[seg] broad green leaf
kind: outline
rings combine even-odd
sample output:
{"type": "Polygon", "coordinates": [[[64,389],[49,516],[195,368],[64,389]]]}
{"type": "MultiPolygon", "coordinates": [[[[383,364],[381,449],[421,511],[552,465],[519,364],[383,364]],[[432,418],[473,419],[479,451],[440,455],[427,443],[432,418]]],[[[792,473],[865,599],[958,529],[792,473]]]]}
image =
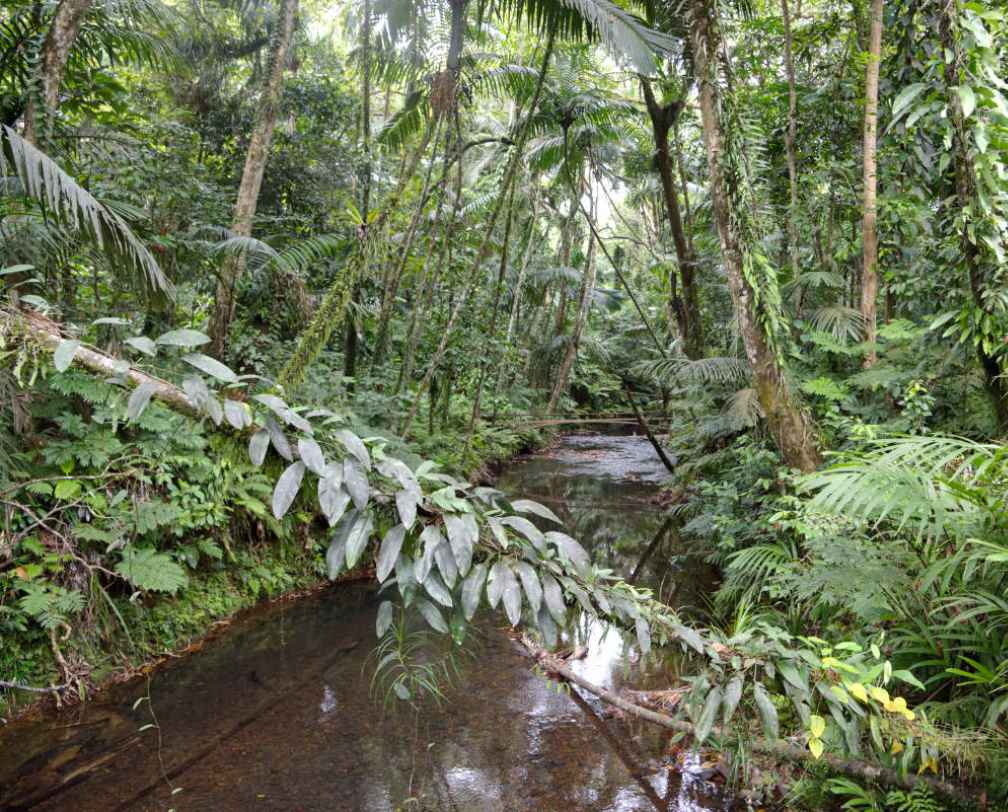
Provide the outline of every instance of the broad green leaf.
{"type": "Polygon", "coordinates": [[[423,583],[435,563],[435,552],[438,546],[445,543],[444,538],[439,529],[434,525],[427,525],[421,533],[420,540],[423,545],[423,553],[415,566],[417,583],[423,583]]]}
{"type": "Polygon", "coordinates": [[[345,563],[346,534],[337,532],[333,536],[330,541],[326,556],[327,572],[330,580],[335,580],[344,567],[345,563]]]}
{"type": "Polygon", "coordinates": [[[242,430],[251,424],[251,417],[245,404],[239,401],[229,399],[225,399],[223,406],[224,416],[228,423],[237,430],[242,430]]]}
{"type": "Polygon", "coordinates": [[[521,619],[522,597],[521,588],[513,570],[506,565],[503,572],[503,590],[502,595],[505,611],[512,627],[517,626],[521,619]]]}
{"type": "Polygon", "coordinates": [[[419,497],[421,489],[415,476],[407,464],[400,460],[386,456],[374,465],[382,475],[396,480],[403,489],[413,492],[419,497]]]}
{"type": "Polygon", "coordinates": [[[431,571],[425,579],[423,585],[426,592],[438,603],[446,607],[450,608],[454,605],[449,591],[439,576],[437,572],[431,571]]]}
{"type": "Polygon", "coordinates": [[[443,580],[449,589],[453,587],[459,575],[459,570],[453,553],[449,544],[439,544],[434,551],[435,561],[440,572],[443,580]]]}
{"type": "Polygon", "coordinates": [[[754,698],[762,720],[768,738],[772,741],[779,738],[779,722],[777,710],[772,701],[763,684],[755,681],[753,689],[754,698]]]}
{"type": "Polygon", "coordinates": [[[502,559],[498,559],[491,568],[487,588],[487,598],[489,606],[495,610],[503,596],[505,587],[507,583],[506,576],[510,571],[502,559]]]}
{"type": "Polygon", "coordinates": [[[535,501],[526,499],[521,499],[511,502],[512,509],[521,513],[531,513],[547,519],[557,524],[562,524],[561,520],[547,507],[535,501]]]}
{"type": "Polygon", "coordinates": [[[635,621],[636,634],[641,653],[645,655],[651,650],[651,636],[650,627],[646,619],[642,616],[638,615],[635,621]]]}
{"type": "Polygon", "coordinates": [[[270,441],[277,452],[282,457],[290,463],[294,459],[291,447],[286,435],[272,415],[267,415],[265,422],[264,420],[265,427],[269,434],[270,441]]]}
{"type": "Polygon", "coordinates": [[[462,584],[462,606],[466,620],[471,621],[478,608],[487,574],[486,564],[478,564],[472,568],[462,584]]]}
{"type": "Polygon", "coordinates": [[[474,547],[479,535],[479,531],[475,517],[471,514],[467,513],[458,515],[454,514],[444,514],[444,520],[449,542],[460,574],[465,575],[470,569],[474,547]]]}
{"type": "Polygon", "coordinates": [[[704,654],[704,645],[702,637],[694,629],[678,624],[673,624],[672,629],[675,634],[692,648],[700,654],[704,654]]]}
{"type": "Polygon", "coordinates": [[[182,360],[219,381],[226,384],[233,384],[238,382],[238,377],[236,373],[228,367],[219,361],[209,356],[198,353],[194,353],[183,356],[182,360]]]}
{"type": "Polygon", "coordinates": [[[371,491],[366,472],[356,459],[349,457],[344,460],[343,467],[343,484],[353,500],[355,507],[362,511],[369,501],[371,491]]]}
{"type": "Polygon", "coordinates": [[[381,639],[391,626],[393,620],[394,610],[394,605],[389,601],[383,601],[380,606],[376,618],[376,636],[381,639]]]}
{"type": "Polygon", "coordinates": [[[542,604],[543,594],[542,587],[538,575],[533,567],[528,563],[524,561],[520,561],[515,564],[515,568],[521,581],[533,615],[538,616],[542,604]]]}
{"type": "Polygon", "coordinates": [[[196,330],[186,329],[180,329],[167,332],[163,334],[156,339],[156,344],[186,348],[191,348],[203,345],[210,342],[210,338],[205,334],[196,330]]]}
{"type": "Polygon", "coordinates": [[[705,703],[695,728],[695,734],[698,745],[703,743],[711,733],[718,711],[721,706],[722,696],[722,692],[721,688],[716,686],[711,689],[706,698],[705,703]]]}
{"type": "Polygon", "coordinates": [[[434,604],[423,598],[417,600],[416,605],[421,614],[430,626],[436,631],[443,633],[449,633],[449,628],[443,617],[441,612],[434,604]]]}
{"type": "Polygon", "coordinates": [[[400,523],[387,531],[381,545],[377,559],[376,576],[379,583],[383,583],[392,571],[399,556],[405,536],[406,528],[400,523]]]}
{"type": "Polygon", "coordinates": [[[566,606],[561,588],[557,581],[548,573],[544,572],[540,574],[543,591],[543,597],[547,608],[550,614],[559,627],[563,627],[566,622],[566,606]]]}
{"type": "Polygon", "coordinates": [[[404,489],[397,492],[395,496],[396,505],[399,516],[404,526],[408,529],[412,528],[416,518],[417,509],[419,498],[417,493],[408,489],[404,489]]]}
{"type": "Polygon", "coordinates": [[[352,569],[357,563],[370,538],[373,527],[373,521],[370,514],[357,510],[355,520],[348,534],[346,542],[346,557],[348,569],[352,569]]]}
{"type": "Polygon", "coordinates": [[[589,556],[582,546],[574,539],[567,534],[553,531],[545,534],[545,539],[556,546],[562,560],[570,562],[577,571],[583,574],[591,573],[591,561],[589,556]]]}
{"type": "Polygon", "coordinates": [[[157,353],[157,348],[155,342],[149,338],[141,335],[126,338],[124,342],[138,351],[151,357],[155,357],[157,353]]]}
{"type": "Polygon", "coordinates": [[[722,708],[723,712],[722,717],[723,724],[726,728],[731,720],[739,703],[741,697],[744,681],[744,675],[741,673],[736,673],[729,682],[725,690],[722,708]]]}
{"type": "Polygon", "coordinates": [[[57,347],[53,354],[53,364],[57,371],[64,372],[70,367],[76,354],[80,347],[80,342],[75,340],[63,339],[57,347]]]}
{"type": "Polygon", "coordinates": [[[557,645],[559,635],[558,630],[551,613],[544,604],[540,609],[537,615],[537,625],[542,635],[547,648],[552,649],[557,645]]]}
{"type": "Polygon", "coordinates": [[[974,90],[968,86],[963,85],[955,87],[955,91],[959,97],[964,117],[969,118],[976,107],[976,96],[974,90]]]}
{"type": "Polygon", "coordinates": [[[276,484],[272,498],[272,510],[275,518],[280,519],[286,514],[298,493],[304,476],[305,466],[303,462],[298,461],[291,464],[281,475],[276,484]]]}
{"type": "Polygon", "coordinates": [[[510,516],[499,519],[499,524],[513,528],[528,539],[538,551],[545,552],[545,538],[542,532],[529,520],[518,516],[510,516]]]}
{"type": "Polygon", "coordinates": [[[300,438],[298,441],[298,449],[301,459],[309,470],[320,476],[324,476],[326,471],[326,464],[323,453],[319,445],[315,440],[308,438],[300,438]]]}
{"type": "Polygon", "coordinates": [[[926,89],[927,85],[920,83],[914,83],[903,88],[897,96],[893,103],[892,118],[893,122],[897,121],[909,108],[910,104],[926,89]]]}
{"type": "Polygon", "coordinates": [[[250,437],[248,451],[251,462],[256,466],[261,466],[265,458],[269,445],[270,437],[269,432],[264,429],[260,429],[250,437]]]}
{"type": "Polygon", "coordinates": [[[133,421],[139,418],[149,403],[153,394],[157,389],[157,385],[151,382],[144,382],[135,388],[131,393],[127,403],[127,419],[133,421]]]}
{"type": "Polygon", "coordinates": [[[372,466],[370,455],[365,445],[357,435],[346,429],[341,429],[335,433],[335,436],[360,463],[366,471],[370,471],[372,466]]]}

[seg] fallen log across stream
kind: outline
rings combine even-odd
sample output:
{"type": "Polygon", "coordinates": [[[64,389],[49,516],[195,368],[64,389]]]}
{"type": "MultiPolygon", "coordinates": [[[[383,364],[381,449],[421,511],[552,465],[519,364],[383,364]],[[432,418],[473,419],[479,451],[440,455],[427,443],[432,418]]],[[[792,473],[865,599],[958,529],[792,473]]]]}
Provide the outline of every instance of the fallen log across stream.
{"type": "MultiPolygon", "coordinates": [[[[836,773],[859,779],[886,787],[910,790],[922,785],[945,797],[967,805],[971,808],[982,809],[986,806],[975,793],[933,776],[907,774],[865,761],[824,754],[817,761],[807,749],[783,740],[753,739],[748,743],[752,750],[777,760],[810,765],[814,763],[823,764],[836,773]]],[[[695,729],[691,723],[639,705],[601,686],[595,685],[572,670],[563,659],[539,647],[524,635],[520,642],[528,655],[532,658],[548,677],[576,686],[629,715],[678,732],[694,735],[695,729]]],[[[735,734],[715,728],[711,734],[713,738],[737,739],[735,734]]]]}

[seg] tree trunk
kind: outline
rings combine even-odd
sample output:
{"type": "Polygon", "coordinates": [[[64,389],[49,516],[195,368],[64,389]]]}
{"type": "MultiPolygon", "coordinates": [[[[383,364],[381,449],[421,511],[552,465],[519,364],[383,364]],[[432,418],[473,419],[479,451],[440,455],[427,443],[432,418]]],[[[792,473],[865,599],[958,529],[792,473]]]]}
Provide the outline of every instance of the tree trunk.
{"type": "Polygon", "coordinates": [[[674,127],[683,103],[680,99],[666,105],[659,104],[655,97],[649,80],[641,75],[640,81],[652,128],[656,149],[655,159],[663,190],[663,197],[673,239],[682,285],[682,296],[678,292],[675,274],[670,274],[670,302],[677,324],[684,352],[688,358],[695,359],[702,355],[703,340],[695,278],[696,258],[687,240],[683,224],[673,172],[673,163],[669,147],[669,132],[674,127]]]}
{"type": "Polygon", "coordinates": [[[799,273],[797,214],[798,208],[797,167],[796,152],[797,123],[796,116],[796,84],[793,57],[793,45],[790,13],[788,0],[781,0],[782,17],[784,29],[784,51],[789,100],[788,111],[788,124],[785,136],[789,182],[790,208],[788,219],[788,248],[793,280],[797,280],[799,273]]]}
{"type": "Polygon", "coordinates": [[[571,370],[576,359],[580,340],[590,311],[591,301],[594,291],[597,265],[596,258],[596,241],[589,234],[589,246],[585,272],[580,291],[577,313],[571,336],[558,372],[546,411],[547,415],[553,414],[561,396],[567,385],[571,370]]]}
{"type": "MultiPolygon", "coordinates": [[[[764,323],[773,304],[765,301],[765,292],[754,288],[746,269],[746,262],[752,268],[756,258],[750,255],[752,248],[744,239],[753,235],[740,234],[739,224],[751,216],[745,202],[738,199],[739,185],[747,182],[743,175],[726,179],[724,163],[725,135],[722,131],[717,65],[720,44],[716,18],[708,0],[691,0],[691,34],[695,69],[698,80],[703,133],[708,162],[711,202],[730,290],[735,305],[737,321],[761,406],[772,434],[786,464],[804,471],[814,470],[821,460],[810,422],[790,393],[778,358],[764,323]]],[[[730,147],[739,148],[738,144],[730,143],[730,147]]]]}
{"type": "Polygon", "coordinates": [[[40,112],[42,113],[43,125],[46,130],[59,105],[59,92],[71,48],[78,35],[87,12],[94,0],[61,0],[54,15],[42,47],[38,74],[39,88],[44,110],[39,112],[36,105],[36,89],[30,92],[24,116],[25,139],[34,145],[38,145],[38,135],[37,126],[40,112]]]}
{"type": "MultiPolygon", "coordinates": [[[[298,0],[282,0],[272,54],[271,68],[259,100],[258,118],[250,140],[234,213],[233,230],[237,235],[250,236],[261,186],[276,123],[284,73],[293,36],[298,0]]],[[[235,315],[236,303],[236,288],[245,269],[246,261],[243,252],[225,258],[218,282],[214,306],[209,329],[211,339],[210,353],[219,358],[225,354],[230,327],[235,315]]]]}
{"type": "Polygon", "coordinates": [[[864,364],[866,368],[876,363],[878,268],[877,201],[877,131],[879,76],[883,18],[883,0],[872,0],[868,58],[866,70],[863,157],[863,264],[861,284],[861,312],[868,351],[864,364]]]}

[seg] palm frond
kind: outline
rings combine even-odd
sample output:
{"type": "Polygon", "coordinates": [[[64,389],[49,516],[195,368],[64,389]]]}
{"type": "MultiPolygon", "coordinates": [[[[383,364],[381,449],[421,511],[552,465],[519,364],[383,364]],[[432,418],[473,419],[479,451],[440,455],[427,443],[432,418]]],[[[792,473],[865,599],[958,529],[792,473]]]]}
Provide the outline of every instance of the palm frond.
{"type": "Polygon", "coordinates": [[[560,38],[575,41],[602,41],[615,56],[625,58],[638,71],[646,73],[654,72],[654,54],[675,52],[676,44],[671,37],[649,27],[644,20],[608,0],[500,0],[498,7],[502,16],[524,23],[534,32],[543,37],[553,29],[560,38]]]}
{"type": "Polygon", "coordinates": [[[746,384],[750,379],[750,371],[747,362],[741,358],[720,356],[693,360],[681,357],[642,362],[633,367],[634,373],[662,384],[669,385],[687,383],[746,384]]]}
{"type": "Polygon", "coordinates": [[[811,322],[815,328],[832,335],[837,341],[856,340],[860,339],[864,330],[864,321],[860,311],[838,303],[820,308],[812,315],[811,322]]]}
{"type": "Polygon", "coordinates": [[[121,216],[100,202],[69,175],[50,157],[26,141],[11,128],[4,125],[0,131],[0,175],[7,175],[10,169],[17,177],[24,194],[76,229],[84,232],[112,257],[113,261],[125,261],[140,274],[146,288],[156,292],[171,292],[172,286],[151,254],[135,235],[121,216]]]}

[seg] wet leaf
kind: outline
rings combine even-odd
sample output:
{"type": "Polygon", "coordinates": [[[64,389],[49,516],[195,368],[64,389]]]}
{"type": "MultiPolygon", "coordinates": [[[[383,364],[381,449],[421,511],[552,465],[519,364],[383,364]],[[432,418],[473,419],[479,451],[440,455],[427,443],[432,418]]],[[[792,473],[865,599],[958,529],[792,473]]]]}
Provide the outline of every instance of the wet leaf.
{"type": "Polygon", "coordinates": [[[346,429],[341,429],[335,433],[335,436],[357,460],[362,465],[365,470],[370,471],[372,466],[370,455],[366,447],[359,437],[354,433],[346,429]]]}
{"type": "Polygon", "coordinates": [[[362,466],[355,458],[345,458],[343,465],[343,483],[353,500],[355,507],[359,510],[363,510],[366,506],[370,497],[370,487],[367,476],[362,466]]]}
{"type": "Polygon", "coordinates": [[[330,580],[335,580],[344,566],[345,562],[345,545],[346,539],[345,535],[337,533],[332,538],[326,556],[326,560],[328,576],[330,580]]]}
{"type": "Polygon", "coordinates": [[[280,519],[286,514],[298,493],[302,482],[305,470],[305,464],[299,461],[291,464],[281,475],[276,484],[272,498],[272,510],[275,518],[280,519]]]}
{"type": "Polygon", "coordinates": [[[478,609],[487,573],[486,564],[479,564],[473,567],[463,582],[462,591],[462,607],[466,620],[471,621],[478,609]]]}
{"type": "Polygon", "coordinates": [[[702,637],[694,630],[680,624],[674,624],[672,627],[673,632],[683,641],[700,654],[704,654],[704,645],[702,637]]]}
{"type": "Polygon", "coordinates": [[[381,639],[391,626],[394,615],[394,605],[389,601],[383,601],[379,608],[376,619],[376,636],[381,639]]]}
{"type": "Polygon", "coordinates": [[[526,499],[522,499],[511,502],[512,509],[521,513],[531,513],[547,519],[557,524],[562,524],[561,520],[557,517],[555,513],[547,507],[535,501],[526,499]]]}
{"type": "Polygon", "coordinates": [[[242,430],[251,424],[251,418],[245,405],[237,400],[226,399],[223,405],[223,409],[225,418],[230,425],[237,430],[242,430]]]}
{"type": "Polygon", "coordinates": [[[566,606],[561,588],[557,581],[548,573],[544,572],[540,575],[543,591],[543,597],[547,608],[550,614],[559,627],[563,627],[566,622],[566,606]]]}
{"type": "Polygon", "coordinates": [[[454,604],[450,593],[437,573],[432,571],[427,576],[423,583],[424,588],[429,595],[437,602],[446,607],[451,608],[454,604]]]}
{"type": "Polygon", "coordinates": [[[518,516],[510,516],[498,520],[500,524],[512,528],[528,539],[538,551],[544,552],[545,548],[545,538],[543,533],[529,520],[518,516]]]}
{"type": "Polygon", "coordinates": [[[695,732],[697,743],[701,744],[707,739],[711,732],[717,716],[717,712],[721,705],[722,695],[722,691],[718,686],[711,689],[706,698],[704,706],[696,725],[695,732]]]}
{"type": "Polygon", "coordinates": [[[519,582],[511,568],[505,566],[503,574],[504,581],[503,592],[503,602],[506,614],[512,627],[517,626],[521,619],[522,597],[521,589],[519,582]]]}
{"type": "Polygon", "coordinates": [[[639,615],[635,620],[636,634],[641,653],[646,655],[651,650],[651,636],[650,627],[646,619],[639,615]]]}
{"type": "Polygon", "coordinates": [[[272,415],[268,415],[265,421],[265,427],[268,432],[270,440],[274,448],[281,457],[288,461],[293,461],[293,454],[288,439],[283,431],[272,415]]]}
{"type": "Polygon", "coordinates": [[[449,542],[460,574],[465,575],[470,569],[474,547],[478,539],[479,532],[475,517],[469,513],[460,515],[452,514],[445,514],[444,519],[449,542]]]}
{"type": "Polygon", "coordinates": [[[383,539],[377,559],[376,570],[376,576],[379,583],[383,583],[392,571],[399,556],[407,529],[400,523],[388,530],[383,539]]]}
{"type": "Polygon", "coordinates": [[[398,482],[402,488],[415,494],[419,497],[421,489],[415,476],[407,464],[397,458],[386,457],[376,463],[376,467],[379,473],[398,482]]]}
{"type": "Polygon", "coordinates": [[[430,626],[436,631],[443,633],[448,633],[449,629],[440,610],[428,600],[421,598],[417,601],[417,607],[421,614],[430,626]]]}
{"type": "Polygon", "coordinates": [[[403,489],[396,493],[395,498],[398,514],[404,526],[408,529],[412,528],[416,518],[417,506],[420,498],[417,493],[407,489],[403,489]]]}
{"type": "Polygon", "coordinates": [[[347,566],[350,570],[356,565],[364,548],[369,540],[373,527],[373,521],[370,515],[361,511],[356,511],[357,517],[348,535],[346,545],[346,554],[347,566]]]}
{"type": "Polygon", "coordinates": [[[400,554],[395,566],[396,580],[400,594],[404,595],[416,582],[413,560],[408,556],[400,554]]]}
{"type": "Polygon", "coordinates": [[[265,458],[269,445],[270,437],[268,432],[264,429],[260,429],[253,434],[249,441],[248,451],[251,462],[256,466],[261,466],[265,458]]]}
{"type": "Polygon", "coordinates": [[[219,381],[226,384],[233,384],[238,382],[238,377],[236,373],[227,366],[212,357],[199,353],[193,353],[182,356],[182,360],[219,381]]]}
{"type": "Polygon", "coordinates": [[[505,578],[505,572],[510,572],[503,560],[499,560],[491,567],[487,589],[487,598],[489,606],[493,609],[496,609],[503,595],[506,583],[505,578]]]}
{"type": "Polygon", "coordinates": [[[777,710],[772,701],[763,684],[755,681],[753,693],[767,736],[771,740],[776,740],[779,736],[779,722],[777,710]]]}
{"type": "Polygon", "coordinates": [[[591,569],[591,561],[589,556],[582,546],[574,539],[566,534],[554,531],[545,534],[545,539],[556,546],[562,560],[570,562],[577,571],[583,574],[589,573],[591,569]]]}
{"type": "Polygon", "coordinates": [[[533,567],[527,562],[521,561],[516,563],[515,568],[521,581],[533,615],[538,615],[542,604],[543,592],[538,575],[533,567]]]}
{"type": "Polygon", "coordinates": [[[143,413],[150,401],[153,394],[157,388],[156,384],[149,382],[142,383],[131,392],[127,405],[127,419],[131,421],[136,420],[143,413]]]}
{"type": "Polygon", "coordinates": [[[156,343],[161,345],[191,348],[203,345],[210,342],[210,338],[205,333],[190,329],[180,329],[166,332],[156,339],[156,343]]]}
{"type": "Polygon", "coordinates": [[[124,342],[138,351],[150,357],[155,357],[157,353],[157,349],[154,341],[147,337],[142,335],[125,338],[124,342]]]}
{"type": "Polygon", "coordinates": [[[444,543],[444,538],[439,529],[434,525],[427,525],[420,535],[420,541],[423,545],[423,552],[415,568],[415,573],[418,583],[423,583],[434,564],[434,555],[437,547],[444,543]]]}
{"type": "Polygon", "coordinates": [[[737,672],[729,682],[725,690],[723,705],[723,724],[727,727],[736,710],[740,700],[744,683],[744,675],[737,672]]]}
{"type": "Polygon", "coordinates": [[[314,440],[309,438],[300,438],[298,441],[298,449],[301,459],[309,470],[320,476],[324,476],[326,472],[326,464],[322,450],[318,443],[314,440]]]}
{"type": "Polygon", "coordinates": [[[53,364],[57,371],[64,372],[70,367],[80,346],[80,342],[74,340],[62,339],[53,354],[53,364]]]}
{"type": "Polygon", "coordinates": [[[449,544],[439,544],[435,550],[435,560],[443,580],[448,588],[452,588],[458,578],[459,572],[452,549],[449,544]]]}
{"type": "Polygon", "coordinates": [[[544,604],[540,609],[537,615],[537,625],[542,635],[547,648],[553,649],[557,644],[558,638],[558,629],[550,612],[544,604]]]}
{"type": "Polygon", "coordinates": [[[342,477],[342,468],[338,468],[338,473],[334,475],[331,466],[327,468],[327,475],[318,480],[318,495],[320,508],[327,519],[329,526],[333,527],[342,517],[351,501],[351,497],[341,485],[342,477]]]}

